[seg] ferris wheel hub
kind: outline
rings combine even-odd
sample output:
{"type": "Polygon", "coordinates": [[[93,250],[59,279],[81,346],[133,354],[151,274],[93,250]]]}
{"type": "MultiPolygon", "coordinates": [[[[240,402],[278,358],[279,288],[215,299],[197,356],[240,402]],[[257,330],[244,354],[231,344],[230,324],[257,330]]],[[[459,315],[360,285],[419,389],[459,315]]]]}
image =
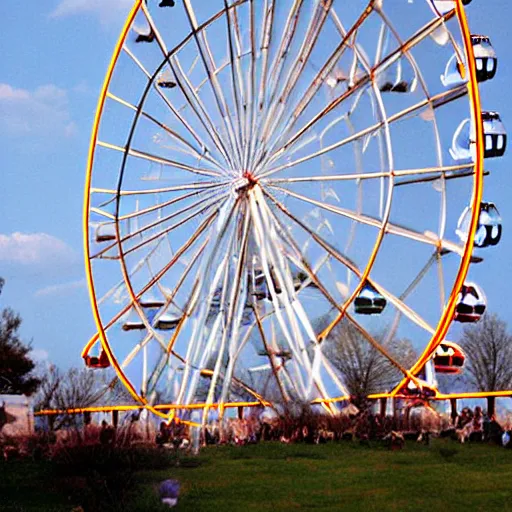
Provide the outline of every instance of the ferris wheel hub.
{"type": "Polygon", "coordinates": [[[241,176],[237,178],[233,181],[233,186],[232,184],[234,194],[237,196],[243,195],[247,193],[251,190],[258,184],[258,180],[251,171],[244,171],[241,176]]]}

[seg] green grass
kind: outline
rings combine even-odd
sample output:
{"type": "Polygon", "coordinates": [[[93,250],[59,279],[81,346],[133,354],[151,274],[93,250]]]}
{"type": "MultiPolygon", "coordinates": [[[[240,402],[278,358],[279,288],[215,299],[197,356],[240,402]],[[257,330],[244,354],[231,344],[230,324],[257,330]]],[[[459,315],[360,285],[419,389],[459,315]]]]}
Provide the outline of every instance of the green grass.
{"type": "MultiPolygon", "coordinates": [[[[244,447],[214,447],[203,450],[197,459],[182,457],[180,466],[157,471],[149,470],[138,472],[135,478],[137,485],[125,502],[127,511],[159,511],[168,509],[159,505],[156,493],[159,482],[167,478],[177,478],[182,484],[182,495],[176,511],[227,511],[231,512],[312,510],[411,511],[450,511],[471,508],[471,511],[512,510],[512,451],[485,445],[458,445],[449,440],[435,440],[429,448],[410,442],[402,451],[392,452],[377,446],[369,448],[353,443],[339,443],[316,446],[299,444],[289,445],[270,443],[244,447]]],[[[2,512],[5,503],[18,503],[18,507],[4,510],[70,511],[73,505],[66,496],[51,493],[51,481],[45,481],[45,465],[23,462],[0,464],[0,491],[2,512]],[[16,486],[21,486],[21,493],[17,495],[16,486]]]]}

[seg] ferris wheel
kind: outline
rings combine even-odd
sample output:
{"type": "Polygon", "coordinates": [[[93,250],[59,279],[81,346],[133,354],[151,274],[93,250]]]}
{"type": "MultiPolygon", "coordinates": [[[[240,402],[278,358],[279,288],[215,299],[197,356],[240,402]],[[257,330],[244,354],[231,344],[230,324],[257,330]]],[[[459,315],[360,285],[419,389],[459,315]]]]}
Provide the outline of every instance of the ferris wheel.
{"type": "Polygon", "coordinates": [[[478,83],[494,78],[498,62],[489,38],[470,33],[465,14],[466,0],[210,0],[137,0],[128,16],[108,70],[93,127],[85,190],[84,223],[87,276],[97,330],[82,353],[88,368],[113,370],[137,401],[160,416],[186,415],[189,410],[209,411],[244,406],[302,401],[333,411],[350,395],[326,348],[331,335],[346,322],[395,366],[402,379],[391,389],[381,389],[374,398],[438,392],[426,368],[442,373],[459,373],[465,354],[449,339],[451,321],[477,322],[487,306],[482,288],[466,280],[470,265],[480,263],[486,247],[496,245],[501,237],[501,219],[495,205],[482,199],[485,159],[504,155],[507,137],[498,112],[481,110],[478,83]],[[393,338],[411,339],[420,354],[413,367],[387,347],[393,338]]]}

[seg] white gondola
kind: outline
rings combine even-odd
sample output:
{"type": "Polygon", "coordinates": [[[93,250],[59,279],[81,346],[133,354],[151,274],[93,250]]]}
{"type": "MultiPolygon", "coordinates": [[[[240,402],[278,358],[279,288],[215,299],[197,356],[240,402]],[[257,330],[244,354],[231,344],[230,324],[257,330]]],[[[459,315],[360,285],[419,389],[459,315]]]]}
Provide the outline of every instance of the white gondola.
{"type": "Polygon", "coordinates": [[[166,89],[171,89],[176,88],[177,84],[171,75],[170,71],[165,71],[159,75],[156,81],[157,85],[161,88],[166,89]]]}
{"type": "Polygon", "coordinates": [[[396,76],[395,74],[395,70],[386,70],[379,78],[378,82],[380,91],[384,92],[405,93],[412,92],[416,89],[417,83],[417,77],[415,76],[409,80],[405,79],[403,75],[402,65],[402,61],[398,60],[396,64],[396,76]]]}
{"type": "Polygon", "coordinates": [[[177,327],[181,320],[180,316],[168,314],[162,314],[155,322],[155,329],[166,331],[173,330],[177,327]]]}
{"type": "Polygon", "coordinates": [[[472,133],[472,128],[470,119],[465,119],[460,124],[454,133],[450,150],[450,154],[454,160],[458,161],[471,160],[475,160],[475,149],[472,141],[475,137],[471,137],[472,133]]]}
{"type": "Polygon", "coordinates": [[[125,331],[138,331],[145,330],[146,328],[143,322],[139,320],[139,321],[134,320],[136,321],[127,321],[123,324],[122,329],[125,331]]]}
{"type": "MultiPolygon", "coordinates": [[[[479,221],[475,237],[474,244],[476,247],[483,248],[491,246],[496,246],[500,241],[502,234],[502,220],[498,210],[494,204],[490,202],[482,202],[480,206],[480,212],[479,221]]],[[[472,212],[471,208],[468,206],[463,211],[459,219],[456,234],[464,244],[467,241],[472,212]]]]}
{"type": "Polygon", "coordinates": [[[165,304],[165,302],[161,300],[153,298],[148,297],[148,298],[141,299],[139,303],[141,307],[145,308],[146,309],[161,309],[165,304]]]}
{"type": "Polygon", "coordinates": [[[146,326],[140,317],[137,311],[133,307],[130,312],[126,315],[126,319],[122,325],[122,330],[127,332],[134,331],[142,331],[146,330],[146,326]]]}
{"type": "Polygon", "coordinates": [[[114,223],[102,223],[97,226],[95,232],[95,241],[98,243],[102,243],[116,240],[116,236],[115,225],[114,223]]]}
{"type": "Polygon", "coordinates": [[[505,128],[501,120],[499,113],[495,112],[486,112],[482,112],[483,129],[485,140],[485,149],[484,158],[500,157],[504,155],[506,148],[507,137],[505,128]]]}
{"type": "MultiPolygon", "coordinates": [[[[250,278],[250,292],[256,299],[256,300],[271,299],[270,289],[267,285],[267,281],[263,272],[259,271],[254,275],[256,276],[250,278]]],[[[307,282],[309,278],[308,274],[304,271],[295,269],[292,276],[294,290],[297,291],[301,289],[307,281],[305,287],[312,288],[317,288],[317,285],[312,281],[307,282]]],[[[274,271],[271,268],[270,273],[276,294],[282,293],[282,290],[277,281],[274,271]]]]}
{"type": "Polygon", "coordinates": [[[490,41],[489,37],[481,35],[472,35],[471,39],[473,47],[476,65],[477,75],[478,82],[482,82],[494,78],[497,70],[497,55],[490,41]]]}
{"type": "Polygon", "coordinates": [[[153,29],[148,26],[143,29],[134,26],[134,30],[137,34],[135,41],[137,43],[152,43],[155,39],[155,34],[153,30],[153,29]]]}
{"type": "MultiPolygon", "coordinates": [[[[483,82],[491,79],[495,76],[497,68],[497,59],[495,51],[490,42],[488,36],[476,35],[472,35],[471,38],[473,46],[478,82],[483,82]]],[[[464,72],[464,64],[460,62],[456,54],[453,54],[447,63],[444,74],[441,77],[441,81],[445,87],[452,87],[464,83],[467,79],[464,72]]]]}
{"type": "Polygon", "coordinates": [[[463,65],[458,59],[456,54],[453,54],[447,63],[444,74],[440,77],[442,84],[446,87],[452,87],[462,83],[466,81],[462,74],[463,65]]]}
{"type": "MultiPolygon", "coordinates": [[[[441,16],[451,11],[456,8],[456,0],[427,0],[427,1],[436,15],[441,16]]],[[[469,5],[471,2],[471,0],[462,0],[462,5],[469,5]]]]}
{"type": "Polygon", "coordinates": [[[480,287],[473,283],[465,283],[462,287],[458,297],[455,313],[454,320],[463,323],[471,323],[478,322],[486,309],[487,302],[484,294],[480,287]]]}
{"type": "MultiPolygon", "coordinates": [[[[505,128],[498,113],[494,112],[482,111],[482,126],[484,138],[484,158],[500,157],[505,153],[507,141],[507,136],[505,128]]],[[[464,119],[456,130],[453,137],[450,152],[453,159],[457,161],[471,160],[474,161],[476,157],[475,152],[475,131],[470,119],[464,119]]]]}

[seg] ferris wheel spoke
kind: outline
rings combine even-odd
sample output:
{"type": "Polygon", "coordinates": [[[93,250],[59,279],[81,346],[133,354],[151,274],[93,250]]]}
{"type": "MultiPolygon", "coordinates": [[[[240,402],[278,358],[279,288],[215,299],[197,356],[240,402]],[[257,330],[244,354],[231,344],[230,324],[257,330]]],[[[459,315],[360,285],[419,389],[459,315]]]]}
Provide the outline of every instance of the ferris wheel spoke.
{"type": "MultiPolygon", "coordinates": [[[[185,76],[182,75],[178,76],[178,71],[180,70],[179,63],[177,64],[178,70],[176,70],[166,52],[163,56],[167,59],[169,66],[175,77],[176,82],[192,110],[206,132],[208,136],[224,159],[228,164],[230,161],[228,155],[216,130],[209,116],[203,111],[200,112],[202,104],[192,86],[185,76]],[[187,91],[183,83],[189,87],[192,97],[187,91]],[[199,107],[196,106],[193,100],[199,101],[199,107]]],[[[157,94],[176,117],[187,129],[198,143],[201,145],[208,154],[212,155],[212,152],[177,109],[172,104],[164,93],[160,89],[157,85],[153,84],[153,91],[157,94]]],[[[129,48],[125,45],[123,49],[139,67],[148,78],[148,80],[152,80],[152,77],[129,48]]]]}
{"type": "MultiPolygon", "coordinates": [[[[268,81],[270,60],[269,51],[272,39],[272,34],[275,17],[276,0],[265,0],[264,7],[264,16],[262,16],[261,37],[259,47],[261,54],[261,74],[258,87],[258,92],[253,94],[253,102],[251,113],[250,148],[248,161],[250,166],[252,161],[252,156],[256,148],[255,141],[261,121],[262,116],[265,103],[265,96],[266,86],[268,81]]],[[[252,88],[256,89],[256,73],[255,66],[253,63],[252,70],[252,88]]],[[[253,50],[253,57],[255,53],[255,47],[254,36],[251,42],[253,50]]]]}
{"type": "MultiPolygon", "coordinates": [[[[136,294],[135,298],[138,300],[166,275],[166,273],[178,263],[182,257],[207,229],[214,221],[218,214],[218,209],[214,212],[205,220],[201,224],[191,236],[178,250],[171,259],[156,275],[152,277],[144,287],[136,294]]],[[[132,307],[132,303],[130,302],[108,321],[103,328],[106,331],[118,322],[132,307]]],[[[99,334],[90,340],[86,348],[90,349],[95,342],[95,341],[99,339],[99,334]]],[[[202,245],[192,260],[196,259],[204,248],[202,245]]]]}
{"type": "MultiPolygon", "coordinates": [[[[304,309],[301,304],[299,296],[292,291],[295,287],[293,281],[285,268],[281,264],[281,273],[277,264],[274,267],[277,281],[281,283],[279,286],[282,290],[280,294],[285,313],[292,330],[293,338],[300,341],[294,351],[303,352],[303,360],[306,361],[307,366],[305,367],[308,379],[308,383],[306,397],[310,395],[313,385],[325,398],[326,392],[319,373],[321,361],[321,355],[316,347],[314,347],[314,360],[310,361],[307,350],[309,350],[302,336],[301,329],[304,329],[306,335],[313,344],[316,340],[316,336],[314,330],[304,309]],[[284,289],[290,290],[289,295],[284,289]]],[[[272,214],[265,202],[260,199],[258,202],[260,206],[265,229],[275,231],[271,226],[276,226],[279,231],[280,226],[276,223],[272,214]]],[[[279,305],[274,304],[275,311],[279,305]]]]}
{"type": "Polygon", "coordinates": [[[243,169],[249,169],[249,160],[252,149],[252,126],[254,114],[254,108],[253,106],[256,102],[255,94],[256,90],[256,63],[255,58],[256,46],[255,35],[256,31],[255,22],[255,9],[254,0],[250,0],[249,7],[250,44],[250,64],[247,74],[246,93],[245,118],[244,130],[245,142],[243,157],[243,169]]]}
{"type": "MultiPolygon", "coordinates": [[[[216,198],[205,206],[189,215],[183,219],[177,222],[155,234],[145,239],[135,246],[123,251],[123,255],[126,256],[134,252],[159,239],[173,231],[183,226],[193,220],[198,218],[202,214],[206,215],[209,211],[217,205],[220,198],[216,198]]],[[[123,242],[125,242],[136,234],[127,235],[127,236],[123,242]]],[[[203,204],[203,201],[198,201],[197,205],[203,204]]],[[[161,220],[156,223],[161,225],[161,220]]]]}
{"type": "Polygon", "coordinates": [[[224,182],[214,181],[202,182],[193,182],[186,184],[154,189],[123,190],[99,188],[93,187],[90,188],[91,193],[106,194],[110,194],[114,196],[109,202],[115,200],[117,196],[121,197],[122,196],[147,195],[155,195],[173,192],[191,190],[195,190],[199,193],[205,190],[225,186],[224,182]]]}
{"type": "Polygon", "coordinates": [[[418,379],[410,373],[408,369],[401,365],[382,345],[382,344],[375,340],[375,339],[354,317],[348,313],[346,313],[346,317],[349,322],[355,327],[368,342],[396,367],[406,377],[410,378],[414,382],[418,382],[418,379]]]}
{"type": "MultiPolygon", "coordinates": [[[[367,278],[368,282],[402,313],[419,326],[431,334],[434,332],[434,329],[426,322],[414,311],[405,304],[401,299],[396,297],[371,278],[367,278]]],[[[301,255],[304,268],[312,280],[329,302],[331,305],[340,310],[341,315],[346,309],[346,304],[343,310],[341,308],[323,284],[313,272],[311,267],[307,262],[305,257],[301,255]]],[[[295,250],[301,254],[300,248],[289,234],[288,236],[295,250]]],[[[357,273],[357,277],[361,278],[362,274],[359,270],[357,273]]],[[[283,225],[274,217],[281,229],[283,225]]]]}
{"type": "Polygon", "coordinates": [[[320,358],[317,349],[312,362],[310,358],[304,334],[314,343],[316,336],[309,320],[299,301],[294,295],[294,284],[284,263],[282,253],[275,245],[275,241],[279,239],[268,213],[268,209],[261,193],[255,188],[255,194],[258,198],[257,202],[251,202],[251,208],[256,230],[256,236],[261,250],[263,269],[266,278],[277,319],[284,336],[293,353],[302,363],[308,379],[308,386],[302,386],[306,399],[314,386],[323,397],[328,396],[319,371],[320,358]],[[260,234],[265,233],[274,243],[270,244],[260,234]],[[274,284],[272,272],[280,290],[279,294],[274,284]],[[280,313],[282,308],[284,315],[280,313]]]}
{"type": "Polygon", "coordinates": [[[320,201],[308,197],[276,185],[269,185],[267,187],[294,198],[302,202],[318,207],[335,214],[363,224],[369,225],[379,229],[383,227],[383,222],[376,218],[361,214],[355,211],[344,208],[320,201]]]}
{"type": "MultiPolygon", "coordinates": [[[[215,275],[206,293],[208,301],[200,303],[200,292],[207,284],[196,278],[190,300],[187,314],[185,318],[190,318],[194,310],[199,307],[199,316],[196,320],[187,351],[185,371],[178,398],[179,403],[183,401],[183,397],[186,395],[185,403],[190,403],[197,389],[199,374],[198,369],[205,368],[211,356],[215,354],[218,344],[217,339],[219,335],[224,339],[224,331],[220,332],[224,325],[225,315],[222,305],[226,300],[228,289],[229,268],[230,260],[227,253],[223,257],[220,253],[221,241],[227,236],[227,245],[231,246],[234,242],[234,230],[228,230],[233,223],[232,219],[239,213],[239,204],[237,200],[231,209],[231,214],[224,218],[221,234],[212,250],[208,260],[203,267],[204,274],[209,275],[208,269],[212,269],[217,257],[221,257],[221,261],[215,271],[215,275]],[[207,330],[206,326],[214,295],[219,286],[221,290],[219,311],[207,337],[206,345],[201,345],[207,330]],[[196,370],[190,378],[190,370],[196,370]],[[219,284],[219,279],[223,281],[222,285],[219,284]]],[[[219,355],[218,355],[214,366],[216,367],[219,355]]],[[[212,390],[210,385],[208,393],[212,390]]]]}
{"type": "MultiPolygon", "coordinates": [[[[433,175],[425,176],[421,176],[417,178],[398,180],[395,181],[395,186],[401,186],[413,184],[433,182],[439,182],[470,177],[475,175],[475,163],[470,163],[459,166],[450,166],[446,168],[433,168],[432,171],[433,175]]],[[[484,171],[484,176],[489,174],[489,171],[484,171]]]]}
{"type": "Polygon", "coordinates": [[[401,170],[373,172],[369,173],[353,173],[330,175],[321,175],[283,178],[265,178],[261,180],[263,185],[268,184],[271,186],[278,184],[287,184],[309,182],[343,181],[376,179],[394,176],[396,178],[410,176],[434,175],[433,176],[421,177],[414,180],[395,180],[395,186],[426,181],[434,181],[444,175],[445,179],[453,179],[472,175],[475,172],[467,170],[475,167],[473,163],[457,165],[432,167],[401,170]],[[465,171],[460,174],[456,171],[465,171]],[[447,174],[452,172],[453,175],[447,174]]]}
{"type": "Polygon", "coordinates": [[[275,186],[277,184],[288,184],[310,182],[346,181],[357,180],[364,180],[388,177],[392,176],[392,172],[385,172],[363,173],[355,173],[331,175],[323,175],[299,177],[285,178],[274,179],[270,178],[270,179],[265,178],[261,180],[263,185],[275,186]]]}
{"type": "MultiPolygon", "coordinates": [[[[363,274],[356,265],[350,259],[343,255],[310,229],[301,221],[288,212],[287,209],[271,196],[269,196],[276,206],[296,223],[308,232],[313,238],[320,245],[332,256],[354,273],[360,280],[363,274]]],[[[428,332],[433,333],[434,329],[415,312],[404,303],[375,281],[368,276],[367,281],[401,312],[416,324],[428,332]]],[[[309,268],[305,267],[307,272],[310,273],[311,279],[315,279],[315,284],[317,284],[322,292],[333,306],[339,310],[340,312],[337,318],[325,332],[330,332],[334,326],[341,320],[351,302],[347,300],[341,308],[327,291],[320,281],[311,274],[309,268]]],[[[324,338],[323,332],[319,338],[324,338]]]]}
{"type": "MultiPolygon", "coordinates": [[[[205,31],[198,32],[198,25],[193,6],[189,0],[184,0],[183,4],[193,32],[193,37],[195,41],[206,73],[209,79],[209,83],[215,98],[215,102],[227,133],[232,155],[235,159],[234,162],[235,168],[240,169],[242,164],[241,159],[241,149],[240,142],[236,137],[231,120],[231,117],[225,96],[215,74],[216,65],[214,59],[205,31]]],[[[228,7],[226,6],[224,13],[228,14],[228,7]]]]}
{"type": "MultiPolygon", "coordinates": [[[[202,152],[212,155],[214,155],[209,147],[193,129],[191,125],[187,121],[172,104],[166,96],[154,82],[152,89],[157,95],[166,105],[177,119],[185,128],[202,149],[202,152]]],[[[128,46],[124,45],[123,50],[132,60],[146,77],[150,81],[154,79],[151,75],[140,61],[129,48],[128,46]]],[[[211,140],[225,160],[226,162],[229,161],[216,140],[208,129],[203,123],[203,119],[200,114],[195,111],[195,114],[203,125],[211,140]]],[[[181,83],[178,83],[184,94],[187,98],[186,92],[183,89],[181,83]]]]}
{"type": "MultiPolygon", "coordinates": [[[[139,246],[145,245],[157,239],[171,231],[178,228],[184,224],[204,213],[211,207],[216,205],[219,199],[223,199],[210,192],[207,196],[202,198],[198,201],[175,212],[162,219],[159,219],[128,234],[104,248],[92,256],[91,259],[94,259],[103,256],[113,249],[118,246],[118,242],[122,244],[140,235],[146,231],[154,228],[173,219],[174,218],[196,208],[201,207],[190,215],[171,226],[160,233],[155,235],[149,239],[145,239],[143,245],[139,244],[139,246]],[[214,200],[209,202],[206,206],[203,206],[206,199],[210,199],[214,196],[214,200]]],[[[130,250],[123,254],[128,254],[137,249],[131,248],[130,250]]]]}
{"type": "Polygon", "coordinates": [[[276,290],[270,270],[270,263],[269,259],[272,259],[272,252],[271,248],[267,247],[262,234],[264,230],[261,220],[254,203],[251,203],[252,215],[254,222],[254,227],[257,239],[261,247],[261,260],[265,279],[268,285],[274,312],[274,316],[280,328],[286,342],[293,355],[293,364],[297,366],[297,373],[299,377],[299,383],[304,398],[306,398],[306,387],[302,373],[297,365],[300,361],[305,368],[307,373],[311,373],[311,364],[307,352],[301,349],[305,347],[301,332],[296,329],[296,321],[293,314],[290,314],[290,306],[286,297],[283,305],[285,314],[283,317],[282,308],[276,290]],[[292,324],[290,325],[285,321],[285,315],[292,324]]]}
{"type": "Polygon", "coordinates": [[[197,168],[177,161],[168,159],[154,154],[137,150],[136,149],[123,147],[99,140],[98,139],[97,146],[127,154],[133,157],[176,168],[199,175],[213,177],[222,177],[222,175],[216,172],[207,169],[197,168]]]}
{"type": "MultiPolygon", "coordinates": [[[[269,116],[273,106],[275,92],[285,64],[288,59],[291,45],[294,39],[300,14],[305,0],[294,0],[285,22],[279,46],[274,60],[270,66],[269,71],[268,80],[264,90],[260,96],[260,103],[259,107],[260,113],[256,129],[254,133],[263,133],[269,116]]],[[[255,152],[251,157],[250,164],[253,167],[256,156],[262,148],[264,138],[262,137],[259,143],[252,147],[255,152]]],[[[273,37],[271,32],[270,37],[273,37]]]]}
{"type": "MultiPolygon", "coordinates": [[[[196,196],[202,196],[200,202],[194,204],[186,208],[191,208],[198,205],[219,191],[215,189],[229,186],[230,185],[216,184],[214,186],[198,191],[191,192],[161,203],[158,203],[150,207],[132,212],[132,213],[121,215],[118,217],[118,221],[122,221],[148,214],[158,210],[162,211],[168,207],[196,196]],[[204,190],[214,189],[213,194],[211,193],[205,194],[204,190]]],[[[142,232],[155,226],[151,225],[142,229],[141,230],[142,232]]],[[[167,217],[164,219],[159,219],[159,222],[164,222],[169,219],[167,217]]],[[[172,215],[183,213],[183,209],[176,213],[172,215]]]]}
{"type": "MultiPolygon", "coordinates": [[[[140,111],[140,115],[148,120],[166,132],[171,138],[184,145],[186,149],[179,150],[199,160],[206,160],[222,172],[223,168],[211,155],[207,148],[203,146],[202,150],[196,147],[186,140],[185,138],[162,122],[157,119],[153,116],[145,111],[141,107],[140,111]]],[[[107,97],[116,102],[136,112],[138,111],[137,107],[108,91],[107,97]]]]}
{"type": "MultiPolygon", "coordinates": [[[[179,330],[183,324],[181,320],[175,332],[168,343],[160,343],[162,347],[163,352],[160,358],[160,362],[156,365],[154,370],[148,380],[147,388],[148,387],[152,393],[162,372],[165,368],[170,356],[173,356],[183,363],[187,361],[174,350],[174,346],[179,330]],[[151,384],[154,380],[155,385],[151,384]]],[[[160,316],[167,311],[169,307],[173,304],[175,298],[186,279],[203,253],[209,241],[207,238],[200,246],[187,265],[174,288],[168,295],[165,300],[165,303],[159,314],[155,318],[156,322],[160,316]]]]}
{"type": "Polygon", "coordinates": [[[288,403],[290,399],[285,387],[280,378],[279,373],[279,367],[277,362],[275,356],[274,350],[271,349],[270,344],[267,339],[260,316],[258,313],[257,308],[254,308],[254,313],[258,330],[267,356],[276,382],[280,393],[284,403],[288,403]]]}
{"type": "MultiPolygon", "coordinates": [[[[281,32],[282,34],[281,40],[273,62],[270,67],[268,85],[268,89],[265,93],[269,99],[267,106],[271,103],[275,95],[278,86],[281,79],[283,70],[291,52],[290,51],[291,46],[297,33],[298,24],[302,9],[304,5],[304,0],[294,0],[287,17],[284,27],[281,32]]],[[[267,112],[265,112],[264,117],[266,116],[267,112]]]]}
{"type": "Polygon", "coordinates": [[[231,76],[231,81],[236,117],[236,123],[237,130],[234,130],[239,151],[240,169],[244,166],[243,162],[244,158],[243,153],[247,143],[244,132],[246,108],[246,99],[244,96],[244,86],[240,68],[240,54],[241,50],[240,45],[239,34],[236,30],[235,24],[235,34],[237,50],[235,55],[233,36],[232,22],[231,18],[232,14],[236,17],[236,9],[229,10],[227,0],[224,0],[226,15],[227,32],[229,47],[229,57],[231,76]]]}
{"type": "MultiPolygon", "coordinates": [[[[198,90],[192,85],[179,60],[177,55],[174,55],[169,58],[169,65],[175,74],[178,85],[184,83],[186,87],[182,87],[182,91],[189,105],[194,111],[197,116],[210,136],[215,142],[231,169],[235,169],[239,167],[234,157],[238,155],[233,145],[232,137],[228,136],[228,144],[225,143],[207,110],[206,106],[198,94],[198,90]],[[173,60],[175,64],[172,64],[173,60]]],[[[209,76],[206,82],[211,85],[211,79],[209,76]]],[[[223,121],[225,127],[231,124],[223,121]]],[[[215,70],[212,73],[215,78],[216,76],[215,70]]]]}
{"type": "MultiPolygon", "coordinates": [[[[406,300],[411,293],[418,287],[436,260],[440,261],[439,254],[437,249],[431,256],[424,266],[404,291],[398,298],[402,302],[406,300]]],[[[385,345],[393,339],[397,331],[402,314],[401,310],[396,310],[395,316],[386,336],[383,343],[385,345]]],[[[444,306],[444,299],[443,301],[443,308],[444,306]]]]}
{"type": "MultiPolygon", "coordinates": [[[[453,252],[462,256],[464,247],[445,239],[441,239],[433,233],[429,232],[421,233],[412,229],[394,224],[390,222],[385,223],[377,218],[316,200],[307,197],[278,186],[270,186],[268,187],[312,205],[317,206],[330,212],[366,225],[372,226],[379,229],[384,229],[386,233],[400,236],[414,240],[423,243],[434,246],[446,251],[453,252]]],[[[294,217],[296,222],[299,220],[294,217]]]]}
{"type": "MultiPolygon", "coordinates": [[[[142,9],[147,20],[154,34],[159,47],[176,80],[177,84],[191,106],[193,106],[192,97],[200,110],[199,112],[194,108],[196,115],[227,162],[234,164],[231,158],[235,147],[231,145],[230,150],[226,147],[219,135],[209,114],[183,69],[178,59],[177,52],[172,54],[168,51],[167,47],[158,30],[146,6],[142,3],[142,9]],[[184,82],[189,92],[188,94],[182,83],[184,82]]],[[[219,113],[227,130],[229,125],[226,121],[219,103],[218,91],[215,84],[217,83],[215,74],[212,75],[210,68],[206,68],[206,63],[203,52],[198,40],[197,31],[198,29],[196,21],[196,26],[193,26],[193,36],[200,52],[208,75],[210,85],[211,85],[215,95],[219,113]]],[[[192,26],[191,14],[189,10],[189,2],[185,0],[184,5],[189,20],[192,26]]],[[[234,142],[230,139],[230,143],[234,142]]]]}
{"type": "MultiPolygon", "coordinates": [[[[232,285],[229,300],[229,306],[226,327],[224,331],[225,337],[217,362],[219,369],[225,352],[229,361],[226,369],[221,393],[220,404],[226,402],[234,370],[235,364],[237,360],[235,356],[240,333],[241,317],[246,306],[246,301],[245,296],[241,298],[244,286],[242,282],[246,280],[246,269],[248,261],[248,252],[251,224],[251,219],[249,215],[245,215],[241,229],[241,234],[239,244],[239,254],[234,283],[232,285]]],[[[215,387],[213,381],[210,389],[212,398],[215,387]]],[[[212,381],[215,379],[215,372],[212,377],[212,381]]]]}
{"type": "Polygon", "coordinates": [[[308,226],[301,220],[289,211],[289,209],[278,200],[267,190],[263,188],[263,194],[268,197],[273,204],[284,214],[289,218],[310,236],[310,238],[316,242],[319,246],[337,259],[341,263],[352,272],[357,275],[360,272],[356,263],[346,256],[341,253],[328,242],[325,240],[317,233],[308,226]]]}
{"type": "MultiPolygon", "coordinates": [[[[272,148],[273,154],[266,159],[266,166],[279,158],[280,156],[315,125],[320,120],[349,98],[361,88],[367,86],[371,79],[371,75],[382,72],[390,66],[406,51],[410,51],[412,48],[434,32],[447,20],[451,18],[455,13],[451,12],[446,15],[442,18],[437,18],[431,21],[401,45],[391,52],[379,62],[371,68],[370,73],[365,73],[355,81],[353,87],[344,92],[306,123],[300,130],[290,137],[287,141],[280,149],[276,150],[272,148]]],[[[304,99],[295,110],[289,122],[286,126],[283,132],[279,137],[278,141],[289,135],[300,116],[305,110],[324,82],[317,83],[313,82],[311,86],[311,93],[304,96],[304,99]]],[[[347,36],[353,34],[355,30],[352,33],[349,31],[341,45],[346,45],[347,36]]],[[[368,16],[364,16],[357,22],[362,23],[368,16]]],[[[467,87],[464,85],[459,88],[463,90],[467,87]]]]}
{"type": "Polygon", "coordinates": [[[297,57],[294,61],[290,72],[282,89],[282,93],[280,103],[285,104],[291,93],[297,84],[304,70],[314,48],[320,37],[322,30],[331,10],[334,0],[324,0],[323,2],[319,2],[309,26],[306,32],[303,43],[299,51],[297,57]]]}
{"type": "Polygon", "coordinates": [[[260,179],[267,177],[285,169],[293,167],[310,160],[326,154],[336,149],[360,139],[365,136],[373,134],[385,126],[389,126],[398,121],[428,106],[434,109],[438,108],[466,94],[467,94],[467,85],[463,84],[447,91],[444,91],[436,95],[431,98],[427,98],[405,109],[390,116],[386,119],[378,122],[373,125],[337,142],[294,161],[289,162],[262,172],[259,176],[260,179]]]}
{"type": "MultiPolygon", "coordinates": [[[[331,305],[332,307],[341,311],[340,305],[337,302],[328,291],[327,289],[319,279],[314,268],[307,262],[307,259],[294,239],[287,231],[273,212],[267,208],[279,230],[289,241],[290,245],[292,245],[294,249],[300,256],[300,261],[311,281],[320,291],[331,305]]],[[[340,380],[326,358],[322,353],[318,344],[319,340],[315,334],[314,339],[316,345],[315,349],[319,350],[319,353],[315,354],[315,357],[320,357],[320,362],[336,385],[340,391],[345,394],[348,394],[346,387],[340,380]]],[[[300,306],[300,301],[297,296],[297,301],[300,306]]]]}
{"type": "MultiPolygon", "coordinates": [[[[265,204],[267,213],[271,219],[277,231],[286,243],[292,247],[296,254],[296,258],[300,265],[305,271],[308,274],[310,282],[315,285],[333,307],[338,307],[338,303],[327,290],[327,289],[316,274],[315,269],[309,262],[304,252],[294,238],[291,233],[282,223],[271,209],[265,204]]],[[[297,300],[300,304],[299,294],[297,294],[297,300]]]]}
{"type": "MultiPolygon", "coordinates": [[[[161,242],[159,242],[143,257],[128,271],[128,275],[130,279],[137,275],[141,270],[150,258],[152,258],[159,248],[161,242]]],[[[126,284],[124,278],[123,278],[114,285],[114,286],[98,299],[98,304],[101,305],[113,296],[120,292],[126,284]]]]}
{"type": "MultiPolygon", "coordinates": [[[[181,402],[186,394],[186,404],[191,401],[196,390],[199,376],[197,372],[190,377],[190,371],[195,365],[204,368],[211,356],[215,354],[218,345],[217,358],[214,363],[216,369],[222,350],[222,344],[225,340],[226,330],[232,320],[232,316],[226,316],[225,305],[231,292],[230,269],[231,260],[229,256],[229,252],[222,256],[221,251],[223,245],[230,247],[237,243],[236,235],[236,229],[232,229],[236,219],[240,214],[240,202],[236,200],[229,213],[224,216],[218,239],[211,252],[210,256],[203,269],[205,275],[210,275],[214,271],[214,277],[205,293],[207,301],[200,301],[200,291],[208,284],[199,276],[194,286],[195,292],[190,301],[191,306],[190,313],[197,305],[201,308],[187,350],[185,372],[178,399],[181,402]],[[206,345],[201,346],[201,341],[205,335],[207,321],[213,298],[218,289],[220,292],[219,309],[210,331],[206,345]],[[217,257],[221,257],[220,263],[216,264],[217,257]],[[226,235],[229,240],[224,241],[226,235]],[[220,335],[220,341],[216,340],[220,335]]],[[[229,311],[234,307],[231,300],[229,311]]],[[[212,389],[210,385],[209,396],[212,389]]]]}
{"type": "Polygon", "coordinates": [[[368,278],[368,282],[392,304],[399,311],[408,318],[414,323],[423,329],[430,334],[433,334],[435,332],[434,328],[427,323],[424,319],[411,308],[404,303],[400,298],[396,297],[374,280],[372,278],[368,278]]]}
{"type": "MultiPolygon", "coordinates": [[[[280,85],[284,62],[289,53],[289,46],[284,51],[285,56],[282,60],[277,79],[274,82],[274,86],[270,95],[271,99],[265,116],[260,138],[259,151],[254,157],[253,162],[257,162],[267,143],[270,136],[278,125],[288,107],[288,100],[304,71],[314,48],[319,38],[332,6],[333,0],[328,0],[318,3],[311,19],[303,41],[297,55],[291,65],[291,69],[286,78],[279,94],[277,90],[280,85]]],[[[288,46],[293,41],[290,40],[288,46]]]]}

